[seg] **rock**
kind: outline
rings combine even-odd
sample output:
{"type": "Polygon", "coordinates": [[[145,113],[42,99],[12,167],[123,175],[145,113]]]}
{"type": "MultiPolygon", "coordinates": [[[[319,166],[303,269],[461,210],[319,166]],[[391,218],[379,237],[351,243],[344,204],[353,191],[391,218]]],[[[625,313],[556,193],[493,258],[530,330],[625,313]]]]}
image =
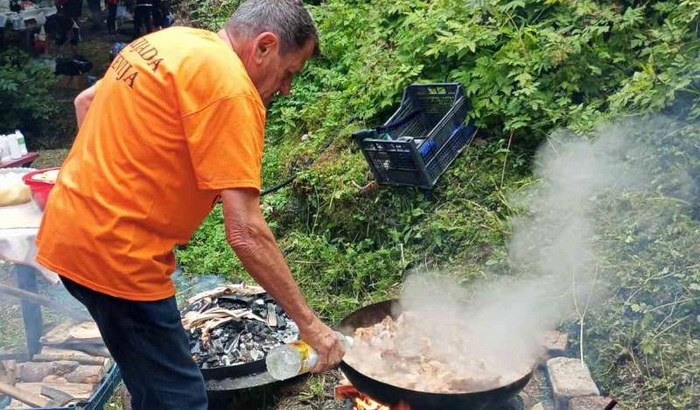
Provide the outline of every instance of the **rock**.
{"type": "Polygon", "coordinates": [[[553,396],[555,404],[555,410],[566,410],[569,400],[576,397],[595,396],[599,396],[599,391],[594,381],[592,379],[588,367],[578,359],[560,357],[547,360],[547,369],[552,387],[553,396]]]}
{"type": "Polygon", "coordinates": [[[538,403],[532,407],[531,410],[545,410],[545,409],[542,403],[538,403]]]}
{"type": "Polygon", "coordinates": [[[342,402],[337,400],[333,400],[331,401],[327,401],[321,406],[321,410],[346,410],[346,405],[342,402]]]}
{"type": "Polygon", "coordinates": [[[568,334],[556,331],[547,331],[541,336],[540,341],[543,347],[548,353],[550,357],[555,357],[564,355],[569,343],[568,334]]]}
{"type": "Polygon", "coordinates": [[[573,398],[569,401],[568,410],[603,410],[611,402],[611,398],[596,396],[591,396],[587,397],[579,397],[573,398]]]}

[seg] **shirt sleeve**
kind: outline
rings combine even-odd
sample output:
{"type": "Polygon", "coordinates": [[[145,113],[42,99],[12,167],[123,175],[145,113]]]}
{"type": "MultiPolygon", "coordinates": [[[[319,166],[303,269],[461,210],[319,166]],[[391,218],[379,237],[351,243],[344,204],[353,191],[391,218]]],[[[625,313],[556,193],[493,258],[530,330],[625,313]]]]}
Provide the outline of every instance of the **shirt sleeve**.
{"type": "Polygon", "coordinates": [[[199,189],[218,190],[230,188],[253,188],[261,191],[261,173],[264,136],[265,112],[251,96],[241,95],[218,99],[200,110],[187,114],[182,118],[186,142],[199,189]]]}

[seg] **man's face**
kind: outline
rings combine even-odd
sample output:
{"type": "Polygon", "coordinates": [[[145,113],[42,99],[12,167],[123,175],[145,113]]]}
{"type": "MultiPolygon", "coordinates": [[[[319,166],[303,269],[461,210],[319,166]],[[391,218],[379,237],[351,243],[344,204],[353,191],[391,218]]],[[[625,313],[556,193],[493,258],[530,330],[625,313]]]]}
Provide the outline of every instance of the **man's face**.
{"type": "Polygon", "coordinates": [[[295,75],[302,70],[307,60],[312,57],[314,49],[314,41],[308,41],[304,47],[300,50],[289,52],[282,57],[279,52],[279,43],[271,45],[271,48],[265,55],[261,56],[259,68],[257,74],[253,80],[263,101],[265,106],[269,106],[277,94],[287,95],[290,91],[292,81],[295,75]]]}

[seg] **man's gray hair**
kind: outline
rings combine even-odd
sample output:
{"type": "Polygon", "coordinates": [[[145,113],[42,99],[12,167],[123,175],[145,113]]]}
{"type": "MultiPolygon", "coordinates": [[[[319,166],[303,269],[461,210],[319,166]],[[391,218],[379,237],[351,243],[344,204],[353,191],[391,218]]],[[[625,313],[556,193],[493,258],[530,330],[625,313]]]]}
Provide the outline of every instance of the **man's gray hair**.
{"type": "Polygon", "coordinates": [[[226,25],[226,30],[235,37],[253,38],[264,32],[273,32],[280,40],[280,53],[284,54],[301,50],[311,40],[314,44],[314,56],[318,56],[320,52],[318,33],[310,13],[304,8],[302,1],[298,0],[246,0],[240,4],[226,25]]]}

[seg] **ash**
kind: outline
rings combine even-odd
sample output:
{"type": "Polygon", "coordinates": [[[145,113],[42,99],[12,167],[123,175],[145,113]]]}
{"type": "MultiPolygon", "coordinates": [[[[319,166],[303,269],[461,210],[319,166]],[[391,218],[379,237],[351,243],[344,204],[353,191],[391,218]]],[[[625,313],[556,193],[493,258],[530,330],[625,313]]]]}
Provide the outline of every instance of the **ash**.
{"type": "Polygon", "coordinates": [[[227,285],[198,295],[188,300],[189,305],[183,310],[183,325],[189,332],[189,342],[191,354],[201,369],[235,366],[263,359],[276,346],[298,340],[299,330],[297,326],[262,288],[242,285],[227,285]]]}

